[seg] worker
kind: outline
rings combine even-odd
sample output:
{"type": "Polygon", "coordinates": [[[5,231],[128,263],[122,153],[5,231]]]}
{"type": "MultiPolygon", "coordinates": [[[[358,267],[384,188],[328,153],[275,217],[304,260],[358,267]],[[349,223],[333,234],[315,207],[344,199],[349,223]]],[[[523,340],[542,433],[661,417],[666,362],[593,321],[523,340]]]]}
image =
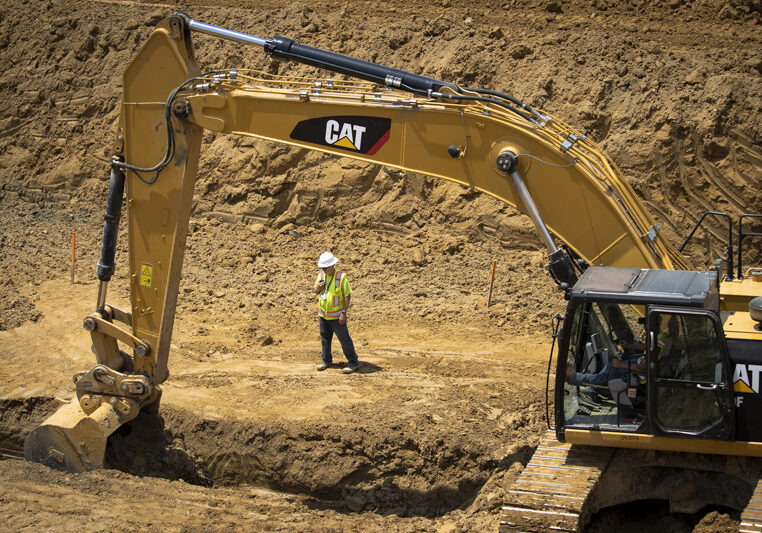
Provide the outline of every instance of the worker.
{"type": "Polygon", "coordinates": [[[613,379],[619,378],[626,379],[630,372],[638,374],[646,372],[646,363],[644,354],[631,354],[631,350],[637,346],[635,343],[631,344],[621,339],[617,344],[619,351],[619,357],[613,358],[605,364],[603,368],[597,373],[587,373],[575,372],[572,367],[567,367],[567,382],[573,385],[590,385],[604,387],[608,386],[608,382],[613,379]]]}
{"type": "Polygon", "coordinates": [[[359,369],[359,362],[347,325],[347,312],[350,306],[352,291],[347,274],[337,270],[335,266],[338,260],[331,252],[325,252],[319,257],[318,266],[321,270],[315,282],[314,291],[318,296],[318,309],[321,341],[322,347],[321,362],[317,367],[317,371],[323,371],[332,365],[331,343],[334,332],[341,343],[343,352],[348,362],[347,366],[342,370],[346,374],[351,374],[359,369]]]}
{"type": "MultiPolygon", "coordinates": [[[[645,385],[647,378],[647,363],[645,354],[646,344],[639,342],[632,342],[620,338],[616,343],[619,353],[618,357],[608,361],[600,371],[593,374],[576,372],[571,367],[567,367],[567,382],[573,385],[588,385],[605,387],[610,380],[619,378],[626,379],[633,374],[637,377],[639,385],[645,385]]],[[[661,331],[662,317],[659,313],[656,317],[656,324],[655,328],[658,333],[656,339],[655,353],[656,361],[661,361],[663,355],[669,351],[674,339],[678,335],[677,324],[674,316],[670,319],[668,331],[661,331]]]]}

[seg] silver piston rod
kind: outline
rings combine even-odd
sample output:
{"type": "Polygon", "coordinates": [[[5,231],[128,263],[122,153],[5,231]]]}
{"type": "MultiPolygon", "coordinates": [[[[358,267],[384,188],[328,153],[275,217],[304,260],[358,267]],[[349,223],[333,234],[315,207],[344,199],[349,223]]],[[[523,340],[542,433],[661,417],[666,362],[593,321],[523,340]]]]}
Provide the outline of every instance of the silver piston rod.
{"type": "Polygon", "coordinates": [[[532,219],[538,233],[551,254],[556,253],[558,249],[545,225],[537,208],[530,194],[517,170],[514,168],[510,174],[513,184],[519,195],[527,211],[528,216],[532,219]]]}
{"type": "Polygon", "coordinates": [[[511,179],[516,190],[518,192],[522,202],[527,209],[527,213],[534,223],[534,226],[548,249],[551,255],[557,252],[558,248],[555,243],[543,221],[531,195],[515,167],[511,173],[511,179]]]}
{"type": "Polygon", "coordinates": [[[194,20],[190,20],[189,25],[190,29],[202,33],[245,44],[252,44],[265,47],[266,39],[208,24],[194,20]]]}
{"type": "Polygon", "coordinates": [[[498,169],[510,175],[513,185],[540,237],[549,251],[549,263],[547,268],[556,282],[563,288],[567,288],[576,282],[577,276],[570,257],[567,253],[556,246],[529,192],[516,168],[518,157],[515,153],[507,150],[500,153],[497,159],[497,165],[498,169]]]}

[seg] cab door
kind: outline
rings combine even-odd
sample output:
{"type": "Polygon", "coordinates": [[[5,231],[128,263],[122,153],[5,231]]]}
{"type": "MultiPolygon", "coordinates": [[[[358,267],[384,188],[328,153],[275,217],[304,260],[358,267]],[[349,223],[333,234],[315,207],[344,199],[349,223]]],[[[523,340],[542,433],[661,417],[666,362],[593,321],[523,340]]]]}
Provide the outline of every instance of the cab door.
{"type": "Polygon", "coordinates": [[[722,325],[717,314],[710,311],[685,308],[653,307],[648,310],[647,324],[648,390],[649,406],[648,411],[654,433],[658,435],[727,440],[733,439],[735,426],[729,359],[722,325]]]}

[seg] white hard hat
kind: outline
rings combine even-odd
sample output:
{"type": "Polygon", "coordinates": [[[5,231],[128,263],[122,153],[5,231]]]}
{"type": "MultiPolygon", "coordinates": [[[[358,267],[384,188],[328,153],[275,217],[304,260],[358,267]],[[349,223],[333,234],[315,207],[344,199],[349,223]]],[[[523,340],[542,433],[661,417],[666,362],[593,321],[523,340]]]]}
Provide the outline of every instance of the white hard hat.
{"type": "Polygon", "coordinates": [[[332,253],[328,252],[321,253],[318,263],[318,268],[326,268],[336,264],[338,260],[332,253]]]}

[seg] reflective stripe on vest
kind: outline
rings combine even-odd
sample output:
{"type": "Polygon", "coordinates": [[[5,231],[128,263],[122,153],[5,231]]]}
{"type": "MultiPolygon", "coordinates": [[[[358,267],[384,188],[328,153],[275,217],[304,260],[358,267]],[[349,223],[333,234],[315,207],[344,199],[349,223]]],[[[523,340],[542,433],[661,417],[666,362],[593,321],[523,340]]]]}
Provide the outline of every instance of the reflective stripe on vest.
{"type": "Polygon", "coordinates": [[[661,360],[666,344],[665,340],[666,336],[665,334],[661,333],[659,333],[657,337],[657,345],[658,351],[657,360],[661,360]]]}
{"type": "MultiPolygon", "coordinates": [[[[343,272],[338,272],[335,274],[334,287],[337,290],[339,290],[341,282],[341,280],[343,276],[343,272]]],[[[333,307],[338,307],[340,302],[339,301],[339,296],[334,296],[334,300],[333,307]]],[[[332,316],[339,316],[337,315],[329,315],[332,316]]]]}

